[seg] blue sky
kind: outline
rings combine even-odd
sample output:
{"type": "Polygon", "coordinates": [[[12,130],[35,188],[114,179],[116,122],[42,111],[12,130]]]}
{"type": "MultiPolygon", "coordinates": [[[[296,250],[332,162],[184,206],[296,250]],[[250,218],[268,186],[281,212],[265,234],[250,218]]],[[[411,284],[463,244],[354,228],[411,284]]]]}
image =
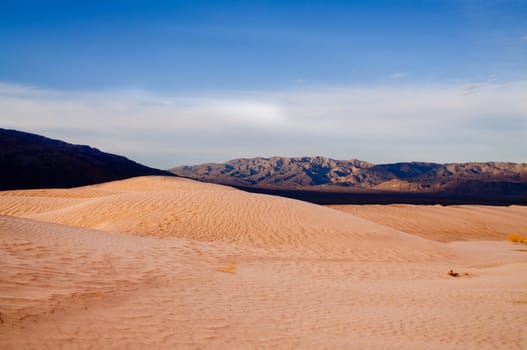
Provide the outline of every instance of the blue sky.
{"type": "Polygon", "coordinates": [[[242,156],[305,155],[319,154],[337,158],[361,158],[375,162],[406,160],[455,161],[472,160],[496,160],[527,161],[527,104],[527,1],[484,1],[194,1],[0,1],[0,105],[2,126],[37,132],[77,143],[87,143],[109,151],[118,152],[148,164],[166,168],[178,164],[225,160],[242,156]],[[158,130],[148,122],[160,117],[158,130]],[[102,126],[112,120],[111,129],[102,126]],[[438,125],[444,134],[437,136],[438,125]]]}

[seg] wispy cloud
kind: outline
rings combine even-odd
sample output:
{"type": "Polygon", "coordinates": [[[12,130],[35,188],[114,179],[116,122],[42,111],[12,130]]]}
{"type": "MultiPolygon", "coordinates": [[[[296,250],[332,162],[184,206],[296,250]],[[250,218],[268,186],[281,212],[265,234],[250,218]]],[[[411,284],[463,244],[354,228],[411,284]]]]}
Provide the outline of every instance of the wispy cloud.
{"type": "Polygon", "coordinates": [[[475,92],[479,89],[483,87],[484,86],[480,83],[467,83],[463,85],[463,91],[466,96],[475,92]]]}
{"type": "Polygon", "coordinates": [[[520,40],[525,41],[527,41],[527,35],[525,35],[521,37],[520,40]]]}
{"type": "Polygon", "coordinates": [[[392,73],[390,76],[391,79],[399,79],[406,78],[408,75],[408,73],[404,72],[394,72],[396,73],[392,73]]]}
{"type": "Polygon", "coordinates": [[[140,91],[75,92],[55,91],[23,85],[0,84],[0,109],[2,113],[2,126],[35,132],[77,143],[89,144],[108,151],[124,154],[144,163],[166,168],[178,164],[225,160],[239,156],[302,155],[320,154],[340,158],[358,157],[375,162],[398,160],[458,161],[463,160],[502,160],[527,161],[527,82],[520,81],[505,84],[483,83],[459,85],[350,87],[338,87],[319,89],[302,89],[191,96],[176,96],[140,91]]]}

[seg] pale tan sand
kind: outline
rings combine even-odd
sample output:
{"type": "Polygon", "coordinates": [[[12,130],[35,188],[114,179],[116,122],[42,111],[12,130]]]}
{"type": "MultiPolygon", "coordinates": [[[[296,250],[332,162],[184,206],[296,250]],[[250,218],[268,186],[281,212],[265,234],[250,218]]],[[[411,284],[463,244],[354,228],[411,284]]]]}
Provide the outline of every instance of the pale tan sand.
{"type": "Polygon", "coordinates": [[[73,226],[127,233],[142,236],[167,237],[201,241],[231,243],[276,250],[292,250],[292,254],[300,253],[320,257],[342,257],[359,260],[426,260],[448,255],[448,251],[438,244],[333,210],[308,203],[278,197],[246,193],[224,186],[200,183],[190,180],[166,177],[141,177],[102,185],[73,189],[61,198],[62,190],[47,190],[6,192],[7,201],[0,203],[0,215],[11,215],[73,226]],[[84,193],[95,193],[94,189],[100,190],[101,196],[89,196],[84,193]],[[61,204],[54,207],[46,202],[50,200],[57,200],[61,204]]]}
{"type": "Polygon", "coordinates": [[[527,206],[492,206],[470,205],[452,206],[430,205],[410,205],[398,204],[396,205],[333,205],[327,206],[343,212],[391,227],[401,231],[417,235],[429,239],[445,242],[464,240],[495,240],[502,241],[506,239],[509,234],[513,232],[527,234],[527,206]]]}
{"type": "Polygon", "coordinates": [[[527,344],[527,334],[522,328],[527,318],[527,254],[526,247],[505,242],[455,242],[446,244],[417,237],[334,210],[291,200],[248,194],[228,188],[172,178],[140,178],[71,190],[59,195],[56,190],[38,194],[39,198],[56,198],[61,204],[40,204],[33,191],[0,193],[1,211],[20,212],[20,217],[0,215],[0,348],[197,348],[366,349],[524,349],[527,344]],[[45,220],[91,227],[104,222],[108,229],[121,229],[134,235],[69,226],[34,220],[33,215],[45,220]],[[160,220],[170,218],[164,232],[155,229],[159,223],[151,224],[152,231],[133,227],[143,220],[160,220]],[[21,199],[24,205],[3,201],[7,196],[21,199]],[[453,279],[445,273],[452,268],[463,275],[453,279]],[[130,222],[123,224],[120,211],[126,211],[130,222]],[[83,210],[87,218],[78,220],[67,217],[82,215],[83,210]],[[179,222],[187,230],[178,230],[179,222]]]}

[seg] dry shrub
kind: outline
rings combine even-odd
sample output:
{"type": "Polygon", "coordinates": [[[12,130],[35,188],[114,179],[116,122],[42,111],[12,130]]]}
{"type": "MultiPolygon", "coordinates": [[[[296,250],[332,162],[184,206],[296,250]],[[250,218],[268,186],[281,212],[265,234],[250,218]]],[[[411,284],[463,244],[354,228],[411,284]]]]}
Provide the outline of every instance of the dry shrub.
{"type": "Polygon", "coordinates": [[[451,269],[448,273],[449,276],[454,277],[471,277],[471,274],[466,272],[460,273],[456,272],[452,270],[451,269]]]}
{"type": "Polygon", "coordinates": [[[526,244],[527,242],[527,236],[523,236],[517,233],[512,233],[508,235],[508,240],[515,243],[522,243],[526,244]]]}
{"type": "Polygon", "coordinates": [[[460,274],[456,272],[455,272],[452,270],[451,270],[448,272],[448,276],[449,275],[453,277],[460,277],[460,274]]]}
{"type": "Polygon", "coordinates": [[[220,267],[217,270],[217,271],[226,273],[230,273],[232,274],[236,273],[236,266],[233,262],[232,264],[226,266],[220,267]]]}

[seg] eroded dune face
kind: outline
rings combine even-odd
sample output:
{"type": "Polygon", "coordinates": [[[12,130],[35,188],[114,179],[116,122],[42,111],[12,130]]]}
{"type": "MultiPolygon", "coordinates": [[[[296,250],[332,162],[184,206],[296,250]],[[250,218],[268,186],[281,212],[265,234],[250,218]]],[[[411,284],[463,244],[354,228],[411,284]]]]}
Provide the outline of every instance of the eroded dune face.
{"type": "Polygon", "coordinates": [[[165,177],[143,177],[69,190],[47,190],[6,192],[3,196],[7,199],[0,204],[0,214],[11,215],[72,226],[127,233],[142,236],[166,237],[209,242],[224,242],[276,250],[293,249],[294,254],[299,253],[336,258],[383,260],[403,259],[416,260],[448,256],[449,252],[438,244],[399,232],[393,229],[330,209],[299,201],[271,196],[248,193],[223,186],[201,183],[189,180],[165,177]]]}

